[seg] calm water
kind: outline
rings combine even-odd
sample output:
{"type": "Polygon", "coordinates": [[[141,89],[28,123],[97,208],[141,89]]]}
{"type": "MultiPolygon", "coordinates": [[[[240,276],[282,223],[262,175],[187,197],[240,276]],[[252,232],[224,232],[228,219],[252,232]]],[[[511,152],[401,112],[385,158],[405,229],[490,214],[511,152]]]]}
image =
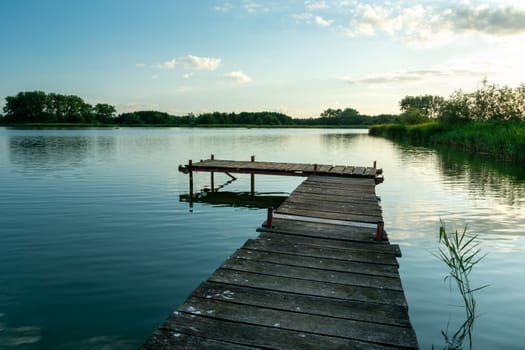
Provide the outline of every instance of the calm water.
{"type": "MultiPolygon", "coordinates": [[[[431,254],[437,250],[439,219],[443,219],[451,229],[462,229],[467,223],[470,232],[479,233],[486,258],[474,269],[471,282],[474,286],[491,285],[477,293],[478,318],[474,327],[474,349],[523,349],[525,330],[522,319],[525,312],[525,170],[521,167],[422,148],[398,146],[386,140],[367,136],[366,131],[352,130],[183,129],[173,128],[145,129],[140,128],[44,130],[0,128],[0,349],[136,349],[177,305],[226,258],[247,239],[257,236],[255,230],[265,218],[264,210],[196,203],[192,209],[178,197],[187,192],[187,176],[178,173],[177,165],[208,157],[211,152],[221,159],[249,159],[253,153],[260,160],[371,165],[375,159],[384,170],[386,181],[376,189],[382,200],[386,227],[392,242],[400,244],[403,252],[400,269],[413,323],[422,349],[444,346],[441,330],[454,331],[462,322],[463,312],[459,298],[443,280],[447,269],[431,254]]],[[[256,180],[257,191],[290,193],[299,183],[300,178],[258,176],[256,180]]],[[[249,176],[240,176],[239,180],[226,187],[228,191],[249,191],[249,176]]],[[[208,185],[209,174],[196,174],[195,189],[208,185]]],[[[216,185],[229,179],[216,174],[216,185]]]]}

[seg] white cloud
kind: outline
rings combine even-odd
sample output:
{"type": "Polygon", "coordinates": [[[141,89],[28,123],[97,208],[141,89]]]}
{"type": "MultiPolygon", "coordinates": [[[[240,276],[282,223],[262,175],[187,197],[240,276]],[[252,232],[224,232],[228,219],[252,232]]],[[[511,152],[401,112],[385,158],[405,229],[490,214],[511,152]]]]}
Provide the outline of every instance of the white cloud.
{"type": "Polygon", "coordinates": [[[169,69],[174,69],[177,65],[177,60],[175,59],[171,59],[173,60],[166,61],[163,63],[159,65],[157,65],[158,68],[169,69]]]}
{"type": "Polygon", "coordinates": [[[322,18],[324,17],[319,16],[315,16],[314,20],[316,24],[322,27],[328,27],[332,25],[334,21],[333,20],[329,20],[322,18]]]}
{"type": "Polygon", "coordinates": [[[134,65],[136,66],[134,67],[141,69],[141,68],[145,68],[146,66],[147,65],[142,63],[138,63],[134,65]]]}
{"type": "Polygon", "coordinates": [[[183,73],[183,78],[186,79],[192,78],[190,77],[194,74],[190,73],[185,73],[184,75],[183,73]]]}
{"type": "Polygon", "coordinates": [[[263,11],[266,12],[268,11],[268,8],[266,8],[260,4],[253,1],[251,1],[245,0],[243,6],[245,10],[249,13],[255,13],[263,11]]]}
{"type": "Polygon", "coordinates": [[[234,81],[238,83],[243,84],[248,83],[252,81],[251,77],[250,77],[242,72],[243,71],[231,71],[233,72],[226,73],[224,76],[226,79],[234,81]]]}
{"type": "Polygon", "coordinates": [[[368,84],[375,85],[394,84],[418,82],[442,78],[448,79],[462,77],[471,77],[480,78],[483,76],[484,72],[473,69],[461,69],[446,67],[444,64],[442,67],[436,66],[428,69],[412,70],[399,71],[368,75],[356,78],[350,77],[343,78],[343,80],[351,84],[368,84]]]}
{"type": "Polygon", "coordinates": [[[408,7],[402,7],[401,2],[388,4],[371,4],[362,2],[357,4],[350,18],[349,34],[353,36],[362,35],[376,35],[382,33],[398,38],[410,44],[437,44],[450,41],[457,37],[475,34],[479,35],[499,37],[520,34],[525,32],[525,8],[514,5],[491,6],[487,5],[476,5],[471,2],[464,2],[460,4],[446,7],[439,7],[419,5],[408,7]]]}
{"type": "Polygon", "coordinates": [[[312,11],[315,10],[327,9],[329,7],[326,2],[327,1],[320,1],[308,0],[304,2],[307,9],[312,11]]]}
{"type": "Polygon", "coordinates": [[[164,63],[155,65],[152,67],[162,69],[174,69],[180,65],[186,70],[209,71],[213,71],[217,69],[221,63],[221,59],[217,58],[206,57],[202,57],[191,55],[183,57],[166,61],[164,63]]]}
{"type": "Polygon", "coordinates": [[[310,23],[313,16],[311,13],[300,13],[298,14],[292,14],[292,18],[296,20],[298,22],[303,22],[310,23]]]}
{"type": "Polygon", "coordinates": [[[233,5],[231,4],[232,3],[226,2],[222,4],[214,7],[213,9],[218,12],[226,13],[230,12],[233,8],[233,5]]]}
{"type": "Polygon", "coordinates": [[[201,71],[204,70],[209,71],[213,71],[217,69],[221,63],[221,59],[217,58],[206,57],[202,57],[191,55],[187,56],[179,59],[179,60],[183,65],[185,69],[190,70],[197,70],[201,71]]]}

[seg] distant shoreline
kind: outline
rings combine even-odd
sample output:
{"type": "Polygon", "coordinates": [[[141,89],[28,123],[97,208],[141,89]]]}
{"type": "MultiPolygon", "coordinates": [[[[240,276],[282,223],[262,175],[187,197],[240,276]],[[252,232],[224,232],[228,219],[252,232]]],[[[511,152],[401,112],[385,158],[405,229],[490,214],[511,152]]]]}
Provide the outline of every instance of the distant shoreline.
{"type": "Polygon", "coordinates": [[[65,123],[0,123],[0,126],[6,127],[29,128],[129,128],[143,127],[148,128],[170,127],[181,128],[245,128],[262,129],[266,128],[279,129],[368,129],[370,125],[285,125],[235,124],[210,124],[188,125],[160,124],[107,124],[65,123]]]}

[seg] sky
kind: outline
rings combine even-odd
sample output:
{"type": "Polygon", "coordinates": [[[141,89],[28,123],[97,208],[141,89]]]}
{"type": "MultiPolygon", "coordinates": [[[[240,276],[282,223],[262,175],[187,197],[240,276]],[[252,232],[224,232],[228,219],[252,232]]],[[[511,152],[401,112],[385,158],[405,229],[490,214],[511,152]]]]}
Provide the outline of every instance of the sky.
{"type": "Polygon", "coordinates": [[[429,94],[447,97],[456,90],[471,91],[479,87],[484,77],[491,83],[516,87],[525,81],[525,1],[458,0],[426,1],[316,0],[107,0],[0,0],[0,108],[4,105],[6,96],[13,96],[22,91],[40,91],[80,96],[89,104],[106,103],[114,105],[119,113],[137,110],[156,110],[178,115],[212,112],[269,111],[282,112],[294,117],[316,117],[329,108],[353,108],[364,114],[398,113],[402,97],[429,94]]]}

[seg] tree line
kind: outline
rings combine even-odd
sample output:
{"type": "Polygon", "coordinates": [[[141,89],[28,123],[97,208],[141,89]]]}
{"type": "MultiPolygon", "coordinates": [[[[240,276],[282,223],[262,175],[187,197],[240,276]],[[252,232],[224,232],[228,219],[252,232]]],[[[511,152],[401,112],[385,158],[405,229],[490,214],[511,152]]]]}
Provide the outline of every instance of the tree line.
{"type": "Polygon", "coordinates": [[[315,118],[293,118],[285,114],[276,112],[249,112],[231,113],[219,112],[205,113],[198,115],[188,114],[181,117],[158,111],[139,111],[117,114],[114,106],[103,104],[90,105],[78,96],[52,93],[47,94],[41,91],[23,92],[5,98],[4,115],[0,115],[0,122],[7,124],[38,123],[61,123],[107,125],[158,125],[181,126],[218,125],[305,126],[368,126],[374,124],[398,123],[405,124],[419,124],[433,120],[444,122],[450,124],[474,121],[502,121],[525,120],[525,83],[516,88],[489,84],[485,78],[480,89],[469,93],[457,90],[447,98],[435,95],[405,96],[399,103],[401,113],[397,115],[387,114],[371,116],[361,114],[353,108],[337,109],[328,108],[315,118]]]}
{"type": "Polygon", "coordinates": [[[81,98],[77,96],[52,93],[47,94],[41,91],[33,91],[31,92],[21,92],[14,96],[5,97],[6,103],[3,109],[4,113],[3,120],[4,123],[103,123],[109,123],[113,121],[117,110],[112,106],[108,104],[97,104],[93,106],[87,103],[81,98]]]}
{"type": "Polygon", "coordinates": [[[402,112],[398,118],[398,122],[409,124],[417,124],[432,120],[437,120],[448,124],[465,123],[473,121],[481,122],[494,121],[525,121],[525,84],[512,88],[489,83],[485,78],[479,88],[472,92],[464,92],[458,89],[447,98],[432,95],[416,96],[406,96],[398,103],[402,112]]]}
{"type": "Polygon", "coordinates": [[[139,111],[122,113],[117,115],[115,107],[108,104],[97,104],[93,106],[87,103],[81,98],[77,96],[52,93],[47,94],[41,91],[32,91],[28,92],[21,92],[14,96],[5,97],[4,116],[0,115],[0,122],[7,124],[42,123],[59,123],[108,125],[159,125],[182,126],[219,125],[304,126],[326,126],[369,125],[379,123],[393,122],[397,116],[391,115],[368,116],[360,114],[357,110],[351,108],[341,109],[326,109],[318,118],[293,118],[285,114],[277,112],[250,112],[230,113],[220,112],[204,113],[199,115],[189,114],[182,116],[176,116],[165,112],[155,111],[139,111]]]}

